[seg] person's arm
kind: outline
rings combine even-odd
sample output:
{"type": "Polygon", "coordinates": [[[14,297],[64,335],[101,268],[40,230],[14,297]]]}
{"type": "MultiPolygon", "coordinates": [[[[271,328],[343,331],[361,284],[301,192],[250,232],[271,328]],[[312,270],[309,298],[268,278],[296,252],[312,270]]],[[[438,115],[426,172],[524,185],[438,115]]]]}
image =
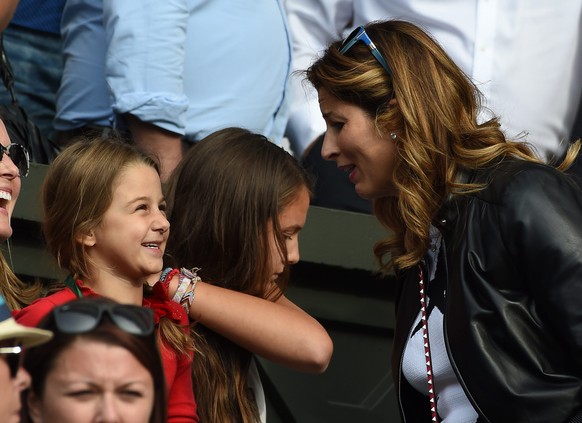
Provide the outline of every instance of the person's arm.
{"type": "Polygon", "coordinates": [[[132,115],[128,114],[126,118],[134,143],[143,150],[157,158],[161,166],[160,175],[162,182],[166,182],[170,175],[182,158],[182,143],[180,135],[156,126],[148,122],[144,122],[132,115]]]}
{"type": "Polygon", "coordinates": [[[3,0],[0,4],[0,33],[7,27],[11,20],[13,16],[17,6],[20,0],[3,0]]]}
{"type": "MultiPolygon", "coordinates": [[[[320,323],[284,296],[279,297],[275,302],[219,287],[199,281],[195,289],[194,300],[190,308],[190,318],[227,338],[253,353],[294,370],[310,373],[321,373],[325,371],[331,359],[333,348],[333,344],[327,332],[320,323]]],[[[169,285],[170,299],[176,291],[178,278],[174,277],[169,285]]]]}
{"type": "Polygon", "coordinates": [[[165,179],[181,158],[181,138],[185,133],[185,114],[190,103],[184,93],[184,55],[190,7],[188,0],[170,0],[166,1],[146,0],[137,2],[110,0],[103,0],[103,21],[108,42],[105,75],[113,97],[113,109],[116,114],[125,117],[135,143],[149,152],[158,156],[162,165],[162,178],[165,179]]]}
{"type": "Polygon", "coordinates": [[[546,170],[530,170],[521,172],[514,176],[506,191],[505,197],[511,206],[502,206],[500,214],[500,225],[509,253],[516,258],[515,262],[528,285],[536,313],[551,332],[553,337],[560,339],[565,351],[570,351],[573,368],[582,369],[582,332],[579,327],[582,320],[581,294],[582,290],[582,226],[579,219],[582,214],[582,194],[576,186],[567,182],[565,178],[557,172],[546,170]]]}
{"type": "Polygon", "coordinates": [[[317,94],[313,88],[304,81],[303,71],[305,71],[330,42],[341,37],[345,29],[352,25],[354,11],[351,3],[344,0],[286,0],[285,5],[293,46],[293,55],[291,81],[291,88],[293,94],[289,120],[286,134],[297,157],[305,157],[309,148],[320,135],[325,132],[326,127],[320,112],[317,94]]]}

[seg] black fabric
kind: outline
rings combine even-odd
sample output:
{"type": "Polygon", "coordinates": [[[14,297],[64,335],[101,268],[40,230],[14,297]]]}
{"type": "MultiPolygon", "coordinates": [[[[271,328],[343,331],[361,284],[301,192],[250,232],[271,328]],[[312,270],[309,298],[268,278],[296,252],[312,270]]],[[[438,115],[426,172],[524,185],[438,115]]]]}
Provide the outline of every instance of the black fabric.
{"type": "Polygon", "coordinates": [[[582,154],[579,154],[575,161],[572,165],[566,172],[568,174],[572,176],[572,177],[575,181],[581,188],[582,190],[582,154]]]}
{"type": "Polygon", "coordinates": [[[582,409],[579,409],[568,421],[568,423],[582,423],[582,409]]]}
{"type": "Polygon", "coordinates": [[[6,105],[0,105],[0,116],[6,128],[11,142],[20,144],[25,146],[29,152],[31,161],[36,163],[49,164],[56,155],[58,151],[43,134],[35,123],[30,119],[25,111],[19,104],[16,98],[13,87],[14,80],[12,70],[4,49],[1,34],[0,35],[0,77],[12,100],[12,104],[6,105]]]}
{"type": "MultiPolygon", "coordinates": [[[[582,287],[582,227],[579,223],[582,212],[582,194],[569,177],[547,166],[516,160],[507,159],[489,168],[473,173],[468,182],[488,184],[485,189],[474,194],[454,197],[444,205],[438,219],[446,248],[441,266],[445,266],[447,288],[446,292],[445,339],[451,363],[465,392],[484,422],[520,422],[537,423],[571,421],[582,406],[582,334],[579,330],[582,314],[580,306],[582,287]]],[[[417,271],[413,268],[399,273],[396,301],[396,325],[394,337],[393,372],[398,381],[400,373],[400,359],[411,326],[418,311],[417,271]]],[[[408,399],[401,398],[401,403],[410,405],[408,399]]],[[[404,408],[405,416],[411,410],[404,408]]]]}

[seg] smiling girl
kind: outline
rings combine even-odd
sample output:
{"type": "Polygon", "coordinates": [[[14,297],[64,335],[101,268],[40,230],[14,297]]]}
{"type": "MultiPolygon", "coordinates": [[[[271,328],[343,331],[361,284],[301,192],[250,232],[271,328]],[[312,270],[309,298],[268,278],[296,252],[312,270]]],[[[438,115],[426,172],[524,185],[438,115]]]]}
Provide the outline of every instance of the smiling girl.
{"type": "Polygon", "coordinates": [[[44,230],[47,246],[61,267],[69,271],[70,276],[57,292],[36,301],[19,312],[16,317],[22,323],[34,326],[55,307],[79,297],[104,296],[125,304],[143,305],[153,309],[168,389],[168,422],[196,422],[197,418],[190,371],[192,354],[190,338],[186,328],[188,321],[185,311],[178,305],[169,301],[163,284],[156,284],[151,290],[146,283],[147,276],[161,271],[163,264],[162,260],[170,225],[165,214],[166,203],[162,191],[157,167],[153,161],[129,145],[114,139],[94,139],[76,143],[62,151],[51,165],[45,178],[42,193],[44,216],[44,230]]]}

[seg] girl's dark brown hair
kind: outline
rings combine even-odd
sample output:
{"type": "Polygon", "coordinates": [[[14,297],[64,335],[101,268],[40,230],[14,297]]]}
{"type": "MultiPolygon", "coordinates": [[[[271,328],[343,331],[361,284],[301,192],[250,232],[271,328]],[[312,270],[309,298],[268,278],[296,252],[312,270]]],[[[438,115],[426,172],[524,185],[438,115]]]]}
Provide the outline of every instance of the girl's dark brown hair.
{"type": "MultiPolygon", "coordinates": [[[[259,297],[274,299],[281,295],[287,281],[286,275],[277,281],[278,287],[270,282],[272,275],[269,252],[269,226],[271,222],[282,259],[286,257],[285,241],[280,229],[278,216],[284,208],[294,200],[302,189],[311,190],[311,180],[295,158],[263,136],[240,128],[228,128],[214,133],[190,148],[170,180],[167,196],[171,232],[167,247],[168,261],[173,267],[200,267],[199,276],[206,282],[259,297]]],[[[193,377],[200,421],[217,422],[254,422],[258,417],[254,399],[250,396],[247,384],[247,375],[251,357],[250,353],[197,323],[193,328],[197,354],[193,364],[193,377]]]]}

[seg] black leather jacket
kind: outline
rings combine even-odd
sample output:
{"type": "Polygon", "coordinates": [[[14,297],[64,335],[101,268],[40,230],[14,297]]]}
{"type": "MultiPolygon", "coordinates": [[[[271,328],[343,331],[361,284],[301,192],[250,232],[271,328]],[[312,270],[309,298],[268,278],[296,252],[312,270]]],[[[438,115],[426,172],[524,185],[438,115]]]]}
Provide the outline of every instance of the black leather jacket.
{"type": "MultiPolygon", "coordinates": [[[[444,265],[446,270],[445,343],[454,369],[466,394],[479,414],[479,422],[555,422],[578,421],[576,415],[582,408],[582,193],[567,176],[550,167],[518,160],[505,159],[496,166],[470,174],[467,181],[488,184],[485,189],[470,195],[456,196],[446,203],[434,224],[442,231],[444,242],[444,265]]],[[[412,268],[399,274],[396,302],[396,324],[392,364],[403,421],[410,422],[430,421],[426,397],[422,397],[408,385],[401,372],[401,360],[407,336],[419,309],[418,268],[412,268]]]]}

